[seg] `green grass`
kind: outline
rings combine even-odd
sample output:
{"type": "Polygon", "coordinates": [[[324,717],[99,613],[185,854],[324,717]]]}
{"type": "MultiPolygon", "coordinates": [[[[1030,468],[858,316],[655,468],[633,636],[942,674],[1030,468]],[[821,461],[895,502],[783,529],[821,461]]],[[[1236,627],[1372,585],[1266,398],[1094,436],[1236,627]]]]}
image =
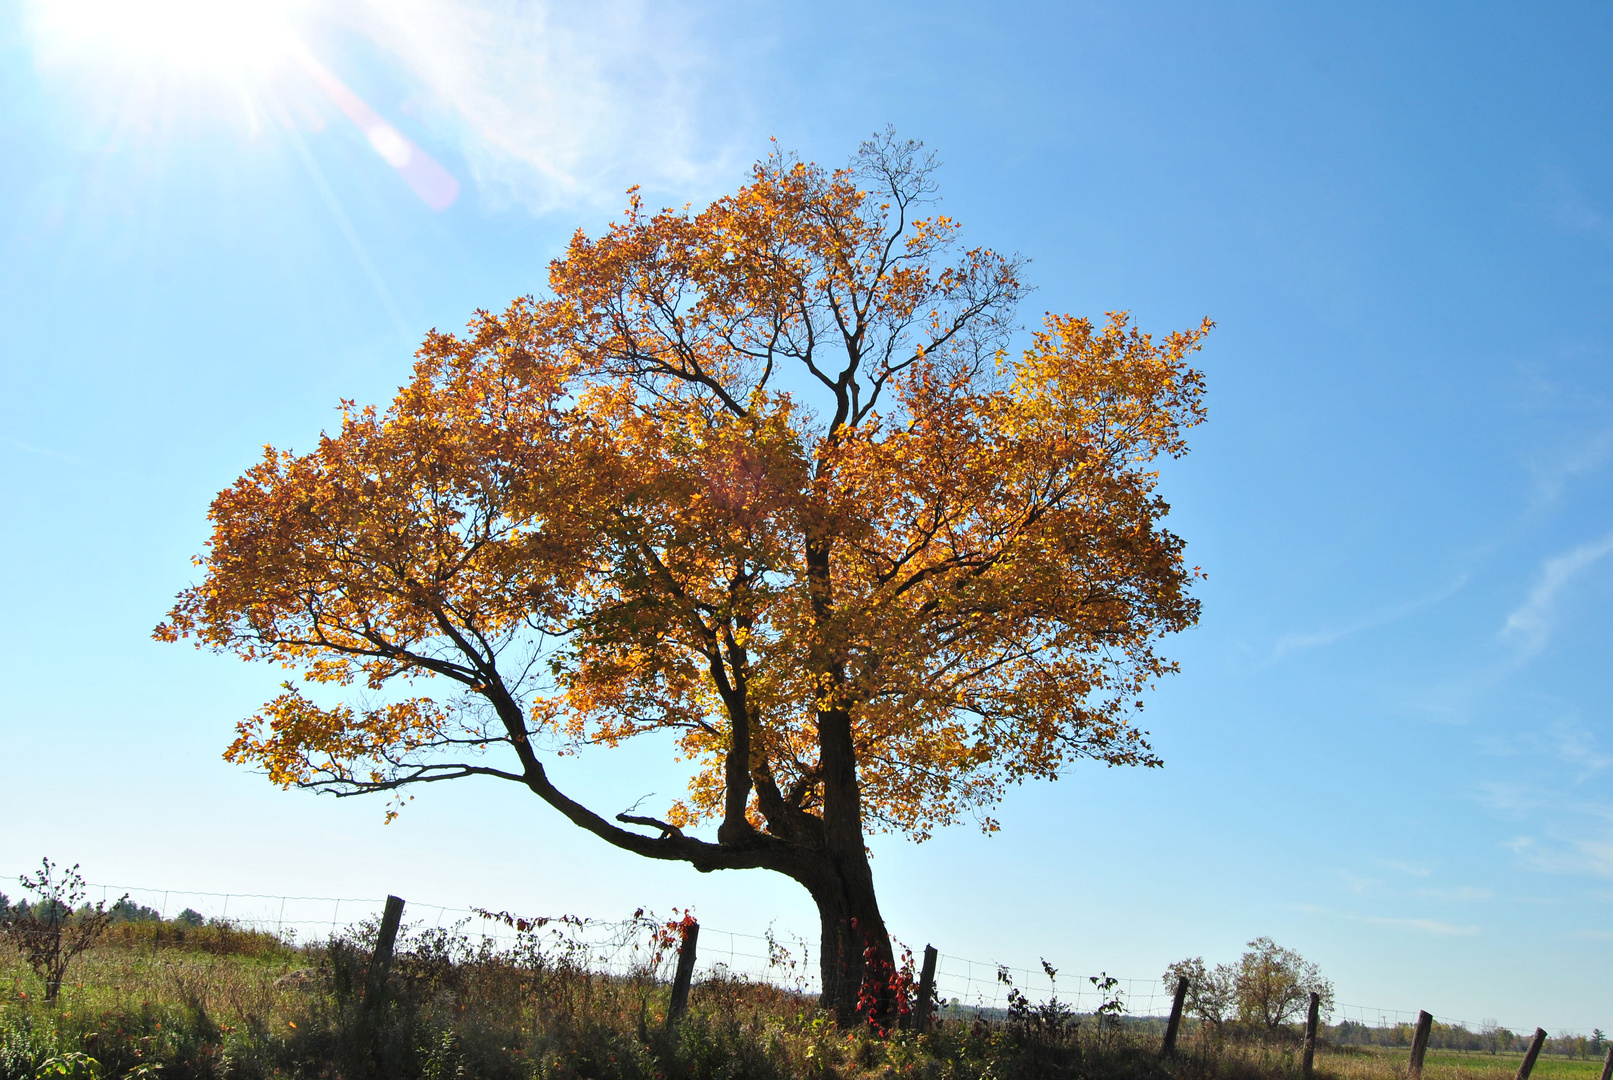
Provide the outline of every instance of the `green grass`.
{"type": "MultiPolygon", "coordinates": [[[[366,946],[362,940],[296,950],[272,938],[213,927],[157,939],[152,926],[122,928],[74,963],[59,1001],[45,1005],[39,980],[13,955],[0,950],[0,1080],[33,1080],[43,1064],[76,1053],[95,1059],[104,1078],[363,1080],[370,1077],[582,1080],[783,1080],[1251,1080],[1300,1080],[1296,1042],[1241,1042],[1190,1029],[1177,1060],[1159,1063],[1157,1029],[1098,1026],[1095,1022],[949,1020],[924,1036],[898,1032],[883,1038],[863,1027],[843,1030],[806,1000],[766,985],[725,978],[695,985],[687,1019],[670,1032],[663,1023],[668,990],[652,973],[610,977],[532,952],[516,958],[434,931],[404,942],[395,964],[388,1003],[379,1013],[366,1009],[360,995],[366,946]]],[[[1395,1047],[1323,1047],[1317,1058],[1319,1080],[1405,1080],[1408,1051],[1395,1047]]],[[[1521,1056],[1433,1050],[1427,1056],[1425,1080],[1511,1080],[1521,1056]]],[[[1599,1062],[1542,1057],[1533,1074],[1540,1080],[1598,1080],[1599,1062]]]]}
{"type": "MultiPolygon", "coordinates": [[[[1511,1052],[1492,1054],[1486,1052],[1431,1049],[1426,1052],[1423,1076],[1428,1080],[1512,1080],[1523,1059],[1523,1053],[1511,1052]]],[[[1339,1053],[1323,1053],[1319,1059],[1319,1066],[1344,1078],[1405,1077],[1410,1056],[1408,1047],[1344,1047],[1339,1053]]],[[[1601,1060],[1574,1059],[1553,1055],[1543,1055],[1538,1058],[1531,1075],[1531,1080],[1599,1080],[1602,1067],[1601,1060]]]]}

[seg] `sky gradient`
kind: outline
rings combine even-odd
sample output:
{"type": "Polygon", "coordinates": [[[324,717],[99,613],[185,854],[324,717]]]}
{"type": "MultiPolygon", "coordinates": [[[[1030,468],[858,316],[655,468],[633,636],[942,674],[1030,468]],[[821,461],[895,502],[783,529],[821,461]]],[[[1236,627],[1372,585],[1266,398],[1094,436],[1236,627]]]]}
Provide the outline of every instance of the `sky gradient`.
{"type": "MultiPolygon", "coordinates": [[[[770,140],[830,165],[887,122],[940,153],[943,205],[970,241],[1030,256],[1027,314],[1128,309],[1150,331],[1217,321],[1203,354],[1211,419],[1162,482],[1191,561],[1207,569],[1202,624],[1164,646],[1184,669],[1152,695],[1144,717],[1164,770],[1082,769],[1011,793],[996,838],[961,825],[920,846],[876,838],[875,874],[893,935],[961,956],[1149,979],[1183,956],[1229,961],[1262,934],[1317,961],[1345,1003],[1559,1031],[1613,1028],[1613,662],[1613,362],[1613,15],[1605,5],[1169,5],[727,4],[305,3],[252,9],[261,23],[198,26],[169,0],[145,23],[187,33],[76,32],[37,2],[0,8],[0,473],[8,514],[1,536],[0,875],[10,878],[49,854],[100,881],[234,893],[418,897],[438,903],[610,917],[689,905],[714,926],[815,932],[807,896],[782,878],[648,865],[580,833],[531,796],[467,783],[428,789],[390,826],[379,802],[288,793],[219,760],[235,723],[275,692],[281,673],[149,640],[206,538],[205,507],[263,448],[309,448],[342,397],[383,404],[405,378],[420,336],[543,287],[546,266],[577,227],[597,232],[641,184],[651,205],[698,204],[737,186],[770,140]]],[[[681,787],[650,746],[557,766],[557,778],[605,809],[681,787]]]]}

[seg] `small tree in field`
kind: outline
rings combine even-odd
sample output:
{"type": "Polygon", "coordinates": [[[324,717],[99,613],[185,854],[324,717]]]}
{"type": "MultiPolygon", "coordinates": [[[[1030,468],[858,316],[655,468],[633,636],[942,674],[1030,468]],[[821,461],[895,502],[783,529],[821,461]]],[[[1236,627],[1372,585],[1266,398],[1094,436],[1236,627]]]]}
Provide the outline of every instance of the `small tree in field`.
{"type": "Polygon", "coordinates": [[[1188,991],[1183,1008],[1218,1028],[1234,1015],[1235,998],[1232,974],[1233,969],[1228,965],[1218,965],[1213,969],[1207,969],[1202,957],[1194,957],[1171,964],[1161,978],[1165,985],[1173,994],[1180,977],[1188,977],[1188,991]]]}
{"type": "Polygon", "coordinates": [[[645,213],[635,192],[626,217],[595,239],[579,233],[549,271],[550,294],[477,315],[464,336],[429,334],[408,383],[385,412],[345,403],[340,430],[303,455],[272,451],[213,502],[204,582],[186,590],[157,632],[302,673],[241,726],[227,758],[264,767],[273,782],[358,795],[477,775],[519,785],[610,845],[648,858],[686,862],[701,871],[761,867],[807,888],[820,911],[823,1003],[849,1020],[864,1002],[888,1012],[895,967],[866,852],[869,831],[891,830],[922,841],[937,827],[989,808],[1013,782],[1056,777],[1081,758],[1122,766],[1160,764],[1132,719],[1147,687],[1174,668],[1154,644],[1198,617],[1181,540],[1164,528],[1154,460],[1186,452],[1185,431],[1202,420],[1202,377],[1186,363],[1210,324],[1153,340],[1118,312],[1102,324],[1051,314],[1020,352],[1006,349],[1023,291],[1020,261],[958,244],[955,222],[921,212],[934,193],[932,160],[889,134],[865,144],[850,168],[832,172],[776,154],[756,167],[750,183],[703,209],[645,213]],[[599,750],[644,735],[672,737],[689,792],[659,813],[599,813],[556,784],[551,754],[599,750]]]}
{"type": "Polygon", "coordinates": [[[1333,985],[1321,976],[1318,967],[1293,951],[1279,946],[1266,936],[1249,942],[1247,950],[1236,964],[1219,964],[1210,970],[1199,956],[1169,965],[1162,979],[1173,991],[1179,977],[1187,976],[1189,988],[1184,1007],[1217,1027],[1235,1019],[1250,1027],[1268,1032],[1305,1014],[1311,991],[1318,992],[1321,1016],[1330,1016],[1334,1007],[1333,985]]]}
{"type": "MultiPolygon", "coordinates": [[[[85,885],[77,864],[59,875],[54,864],[46,858],[38,875],[23,875],[18,879],[24,888],[35,894],[34,903],[25,906],[20,904],[0,917],[0,929],[17,947],[26,961],[45,982],[45,1002],[55,1002],[71,961],[92,945],[115,917],[100,901],[93,908],[85,903],[85,885]]],[[[126,895],[117,902],[122,905],[129,899],[126,895]]]]}
{"type": "Polygon", "coordinates": [[[1231,973],[1231,980],[1240,1020],[1270,1031],[1305,1014],[1311,991],[1319,995],[1321,1017],[1331,1016],[1334,1005],[1334,991],[1331,982],[1323,978],[1316,964],[1307,961],[1295,951],[1281,947],[1268,937],[1260,937],[1248,943],[1249,947],[1231,973]]]}

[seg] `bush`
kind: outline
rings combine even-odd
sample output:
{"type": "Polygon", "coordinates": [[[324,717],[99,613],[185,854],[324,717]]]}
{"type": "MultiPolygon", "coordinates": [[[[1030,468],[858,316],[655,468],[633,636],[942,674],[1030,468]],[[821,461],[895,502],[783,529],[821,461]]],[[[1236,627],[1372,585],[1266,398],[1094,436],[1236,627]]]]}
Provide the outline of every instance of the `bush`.
{"type": "Polygon", "coordinates": [[[20,904],[8,908],[0,920],[0,929],[44,982],[46,1002],[55,1001],[67,971],[74,958],[91,946],[112,921],[113,915],[99,902],[93,908],[84,903],[85,885],[77,864],[63,873],[46,857],[38,875],[22,875],[19,880],[24,887],[38,896],[31,905],[20,904]]]}

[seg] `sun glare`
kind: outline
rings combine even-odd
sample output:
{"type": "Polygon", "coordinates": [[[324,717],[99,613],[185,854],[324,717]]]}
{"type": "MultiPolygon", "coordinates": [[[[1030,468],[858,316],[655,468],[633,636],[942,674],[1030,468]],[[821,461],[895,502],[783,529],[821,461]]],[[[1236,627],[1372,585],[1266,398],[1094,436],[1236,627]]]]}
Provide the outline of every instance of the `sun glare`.
{"type": "Polygon", "coordinates": [[[33,5],[33,22],[39,48],[47,58],[62,61],[77,59],[105,62],[114,67],[156,67],[177,74],[217,75],[229,78],[260,72],[285,60],[293,41],[288,18],[302,4],[295,0],[48,0],[33,5]]]}
{"type": "Polygon", "coordinates": [[[286,130],[323,128],[318,103],[309,100],[320,96],[353,123],[374,151],[434,211],[453,205],[461,189],[452,174],[381,115],[313,54],[294,30],[294,16],[319,0],[32,0],[29,20],[38,62],[111,107],[119,123],[132,130],[149,131],[149,120],[181,100],[207,109],[216,103],[246,120],[246,129],[254,139],[269,124],[286,130]],[[208,92],[223,86],[227,94],[208,92]]]}

